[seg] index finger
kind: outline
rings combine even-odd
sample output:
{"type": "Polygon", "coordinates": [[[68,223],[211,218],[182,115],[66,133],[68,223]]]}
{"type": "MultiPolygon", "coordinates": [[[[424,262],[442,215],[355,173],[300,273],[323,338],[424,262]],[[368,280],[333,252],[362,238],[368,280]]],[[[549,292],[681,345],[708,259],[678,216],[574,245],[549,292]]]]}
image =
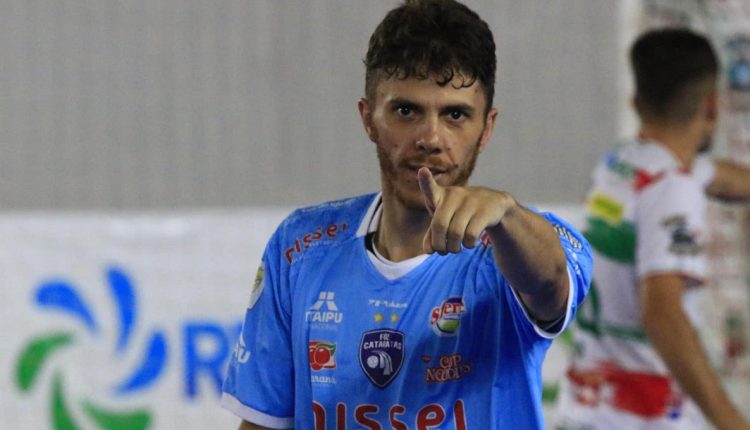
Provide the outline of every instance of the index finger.
{"type": "Polygon", "coordinates": [[[419,186],[425,198],[426,209],[433,214],[442,195],[442,188],[435,180],[430,170],[426,167],[421,167],[418,172],[418,178],[419,186]]]}

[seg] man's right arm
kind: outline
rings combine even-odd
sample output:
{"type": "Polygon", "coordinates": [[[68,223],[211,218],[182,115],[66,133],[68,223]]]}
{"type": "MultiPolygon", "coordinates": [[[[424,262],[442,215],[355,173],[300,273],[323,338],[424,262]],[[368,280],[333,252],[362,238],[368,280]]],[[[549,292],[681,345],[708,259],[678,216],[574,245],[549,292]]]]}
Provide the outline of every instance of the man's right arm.
{"type": "Polygon", "coordinates": [[[243,420],[238,428],[238,430],[271,430],[271,429],[254,424],[247,421],[243,420]]]}
{"type": "Polygon", "coordinates": [[[279,244],[281,240],[279,230],[286,228],[283,223],[268,243],[251,292],[239,338],[227,367],[221,398],[222,406],[242,419],[237,429],[294,428],[294,371],[291,335],[291,307],[287,277],[288,267],[283,259],[279,244]]]}
{"type": "Polygon", "coordinates": [[[712,180],[708,185],[706,190],[709,195],[726,201],[743,202],[750,200],[750,168],[746,166],[727,160],[716,160],[714,163],[715,169],[714,176],[712,180]]]}
{"type": "Polygon", "coordinates": [[[719,378],[712,368],[696,332],[684,311],[682,304],[682,297],[685,287],[685,278],[677,274],[662,274],[645,277],[641,293],[642,307],[641,321],[649,341],[661,357],[684,392],[691,397],[709,421],[720,430],[750,430],[750,426],[734,406],[722,386],[719,378]]]}

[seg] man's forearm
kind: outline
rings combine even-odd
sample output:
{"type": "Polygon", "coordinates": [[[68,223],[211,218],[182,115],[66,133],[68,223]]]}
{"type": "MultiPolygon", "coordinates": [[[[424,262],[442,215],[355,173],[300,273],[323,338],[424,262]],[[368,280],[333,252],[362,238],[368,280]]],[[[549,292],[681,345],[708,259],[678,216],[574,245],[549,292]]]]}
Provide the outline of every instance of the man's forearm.
{"type": "Polygon", "coordinates": [[[733,405],[711,365],[696,332],[682,308],[681,295],[682,286],[673,284],[684,282],[678,275],[664,275],[645,280],[644,293],[650,296],[643,302],[642,321],[647,337],[685,393],[690,396],[709,420],[720,430],[739,429],[747,429],[747,424],[733,405]]]}
{"type": "Polygon", "coordinates": [[[714,178],[707,188],[707,193],[712,196],[726,201],[745,202],[750,201],[750,168],[727,160],[717,160],[715,163],[715,173],[714,178]]]}
{"type": "Polygon", "coordinates": [[[535,313],[534,317],[540,320],[554,320],[564,311],[568,290],[568,279],[566,258],[557,234],[546,219],[516,203],[505,215],[500,224],[487,230],[493,243],[497,263],[513,287],[520,293],[525,304],[535,313]]]}

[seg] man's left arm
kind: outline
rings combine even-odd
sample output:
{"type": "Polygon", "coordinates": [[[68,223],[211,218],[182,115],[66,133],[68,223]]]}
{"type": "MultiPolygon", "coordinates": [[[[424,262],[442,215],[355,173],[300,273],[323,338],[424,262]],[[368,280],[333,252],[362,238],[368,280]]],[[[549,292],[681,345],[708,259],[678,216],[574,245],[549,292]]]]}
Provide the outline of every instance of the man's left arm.
{"type": "Polygon", "coordinates": [[[521,205],[508,193],[481,187],[443,187],[436,183],[429,170],[424,168],[419,171],[419,183],[425,198],[426,205],[432,216],[432,221],[424,242],[424,252],[460,252],[462,243],[465,247],[473,247],[482,231],[487,231],[493,244],[495,259],[501,271],[518,294],[531,317],[540,323],[556,321],[565,314],[569,290],[569,279],[567,269],[567,260],[556,231],[546,219],[521,205]]]}
{"type": "Polygon", "coordinates": [[[750,168],[728,160],[716,160],[714,164],[715,169],[713,178],[706,188],[707,194],[722,200],[729,201],[746,201],[750,200],[750,168]]]}

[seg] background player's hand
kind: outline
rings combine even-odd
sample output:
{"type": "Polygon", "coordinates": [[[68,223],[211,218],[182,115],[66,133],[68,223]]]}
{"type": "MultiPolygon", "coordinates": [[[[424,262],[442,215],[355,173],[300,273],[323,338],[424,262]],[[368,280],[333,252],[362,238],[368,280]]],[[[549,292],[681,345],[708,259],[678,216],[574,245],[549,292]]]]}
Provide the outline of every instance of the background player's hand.
{"type": "Polygon", "coordinates": [[[461,251],[461,244],[468,248],[474,248],[483,230],[498,225],[506,211],[515,201],[509,194],[481,187],[471,187],[457,186],[443,187],[436,182],[428,168],[422,167],[418,172],[418,179],[420,188],[424,196],[426,206],[432,217],[431,225],[425,235],[423,243],[423,249],[425,253],[457,253],[461,251]]]}

